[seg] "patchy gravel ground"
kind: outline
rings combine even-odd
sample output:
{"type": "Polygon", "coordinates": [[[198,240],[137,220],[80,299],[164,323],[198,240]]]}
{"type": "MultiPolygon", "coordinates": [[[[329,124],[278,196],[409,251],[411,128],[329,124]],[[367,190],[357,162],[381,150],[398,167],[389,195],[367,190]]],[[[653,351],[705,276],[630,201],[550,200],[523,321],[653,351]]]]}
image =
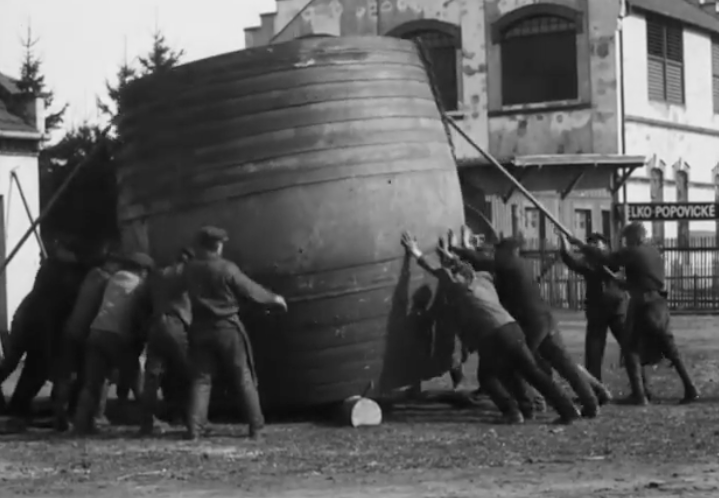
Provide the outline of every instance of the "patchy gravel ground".
{"type": "MultiPolygon", "coordinates": [[[[677,339],[704,397],[700,403],[686,407],[676,405],[682,393],[680,383],[668,366],[659,367],[653,375],[652,387],[659,401],[647,408],[612,405],[605,408],[600,419],[565,427],[549,425],[552,414],[519,428],[495,424],[495,410],[488,404],[478,409],[460,410],[440,405],[402,407],[387,415],[382,427],[356,430],[305,423],[270,425],[265,442],[254,443],[245,438],[245,427],[215,426],[213,436],[199,444],[182,441],[180,431],[158,439],[137,439],[132,428],[119,426],[98,439],[77,440],[38,429],[22,435],[0,437],[0,497],[7,498],[18,496],[126,497],[159,496],[190,498],[243,496],[252,497],[361,497],[372,495],[392,498],[419,497],[637,497],[719,497],[719,427],[716,422],[719,417],[719,317],[675,317],[677,339]]],[[[618,349],[610,339],[604,377],[616,395],[626,394],[627,382],[618,365],[618,349]]],[[[578,357],[581,353],[584,322],[580,314],[562,314],[566,341],[578,357]]],[[[449,381],[441,378],[427,387],[441,387],[449,381]]]]}

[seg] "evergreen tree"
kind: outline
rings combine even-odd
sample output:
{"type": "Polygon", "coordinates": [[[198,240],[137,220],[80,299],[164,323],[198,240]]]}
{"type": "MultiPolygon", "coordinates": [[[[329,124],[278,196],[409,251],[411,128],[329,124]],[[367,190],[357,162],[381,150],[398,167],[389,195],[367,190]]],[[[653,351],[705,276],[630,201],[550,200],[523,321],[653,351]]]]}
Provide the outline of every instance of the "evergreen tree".
{"type": "Polygon", "coordinates": [[[177,65],[184,55],[184,50],[175,51],[168,46],[164,35],[158,28],[153,34],[153,43],[152,48],[148,54],[144,57],[139,57],[139,61],[142,75],[152,74],[165,71],[177,65]]]}
{"type": "Polygon", "coordinates": [[[127,84],[138,76],[137,70],[126,61],[120,66],[116,75],[116,82],[113,84],[106,80],[106,89],[108,97],[107,101],[97,98],[97,105],[101,113],[110,119],[113,128],[116,126],[118,117],[122,109],[121,100],[123,91],[127,84]]]}
{"type": "Polygon", "coordinates": [[[113,125],[113,131],[115,135],[118,118],[122,111],[122,93],[127,84],[138,77],[165,71],[173,67],[179,63],[184,54],[184,50],[174,50],[168,46],[164,34],[157,28],[152,36],[153,42],[150,51],[144,56],[138,57],[139,69],[134,66],[126,60],[117,71],[115,84],[106,81],[107,101],[97,98],[97,105],[101,113],[108,117],[113,125]]]}
{"type": "Polygon", "coordinates": [[[33,39],[31,28],[28,28],[27,37],[22,42],[24,49],[24,56],[21,67],[20,74],[20,79],[17,84],[21,94],[38,98],[43,98],[46,111],[45,124],[46,130],[51,131],[60,127],[63,123],[68,104],[66,104],[60,109],[54,112],[51,111],[54,101],[54,93],[46,88],[45,77],[42,73],[42,60],[35,54],[35,47],[38,41],[37,39],[33,39]]]}

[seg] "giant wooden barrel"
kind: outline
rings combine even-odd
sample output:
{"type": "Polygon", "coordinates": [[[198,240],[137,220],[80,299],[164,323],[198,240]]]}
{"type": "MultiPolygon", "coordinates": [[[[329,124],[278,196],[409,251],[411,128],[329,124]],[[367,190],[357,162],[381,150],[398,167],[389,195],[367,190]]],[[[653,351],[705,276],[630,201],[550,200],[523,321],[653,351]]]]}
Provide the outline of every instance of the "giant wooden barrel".
{"type": "Polygon", "coordinates": [[[123,95],[124,117],[119,128],[125,146],[121,154],[119,211],[125,247],[146,250],[161,263],[169,263],[203,224],[222,226],[231,234],[224,254],[258,282],[287,297],[290,312],[282,316],[249,311],[243,315],[252,338],[258,368],[260,393],[266,410],[332,403],[354,395],[376,395],[441,373],[448,369],[454,343],[435,331],[430,307],[435,281],[406,259],[399,238],[404,229],[416,233],[424,249],[431,250],[440,234],[463,223],[463,207],[458,178],[449,143],[424,67],[413,44],[407,41],[375,37],[309,39],[236,52],[194,62],[131,84],[123,95]]]}

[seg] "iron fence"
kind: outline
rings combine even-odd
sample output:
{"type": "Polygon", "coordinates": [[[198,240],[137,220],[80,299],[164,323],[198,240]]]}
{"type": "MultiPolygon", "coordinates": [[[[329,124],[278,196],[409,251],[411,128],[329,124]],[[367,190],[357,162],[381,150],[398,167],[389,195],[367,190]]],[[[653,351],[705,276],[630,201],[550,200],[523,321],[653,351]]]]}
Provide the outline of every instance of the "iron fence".
{"type": "MultiPolygon", "coordinates": [[[[690,312],[719,312],[719,247],[716,236],[691,237],[688,243],[680,244],[677,239],[668,239],[652,242],[659,247],[664,257],[666,278],[670,306],[674,310],[690,312]]],[[[559,247],[555,244],[528,239],[522,253],[531,263],[536,277],[540,277],[540,285],[543,295],[553,307],[578,310],[582,309],[585,286],[583,278],[568,270],[559,257],[559,247]]]]}

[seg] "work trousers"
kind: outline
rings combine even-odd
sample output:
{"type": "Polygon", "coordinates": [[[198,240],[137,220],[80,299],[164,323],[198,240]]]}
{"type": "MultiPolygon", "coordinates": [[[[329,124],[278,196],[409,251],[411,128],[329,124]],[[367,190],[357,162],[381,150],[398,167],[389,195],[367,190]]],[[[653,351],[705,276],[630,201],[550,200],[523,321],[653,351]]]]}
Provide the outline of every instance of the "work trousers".
{"type": "Polygon", "coordinates": [[[40,339],[38,340],[43,325],[42,321],[22,319],[14,322],[5,353],[4,357],[0,363],[0,387],[20,364],[21,359],[25,356],[24,364],[7,409],[8,414],[23,417],[30,417],[32,408],[32,402],[49,378],[50,372],[48,350],[40,339]]]}
{"type": "Polygon", "coordinates": [[[668,304],[665,298],[657,292],[632,293],[629,302],[625,327],[626,341],[625,364],[630,381],[633,397],[640,401],[646,401],[648,393],[648,382],[643,366],[658,363],[663,357],[670,360],[682,382],[684,389],[684,400],[689,401],[697,397],[697,391],[680,356],[671,327],[671,319],[668,304]]]}
{"type": "Polygon", "coordinates": [[[609,330],[621,348],[624,343],[624,328],[626,316],[626,303],[617,307],[607,307],[600,304],[589,304],[585,313],[587,321],[585,340],[585,366],[588,372],[601,382],[602,378],[602,365],[606,347],[607,334],[609,330]]]}
{"type": "Polygon", "coordinates": [[[120,377],[133,378],[137,375],[137,357],[136,350],[128,340],[117,333],[101,330],[91,330],[87,343],[84,371],[84,384],[79,399],[75,415],[75,427],[78,432],[86,432],[92,429],[93,420],[102,402],[103,390],[113,369],[119,369],[120,377]]]}
{"type": "Polygon", "coordinates": [[[159,388],[163,387],[163,395],[171,415],[181,414],[185,416],[187,412],[191,377],[191,367],[188,355],[188,340],[186,324],[175,314],[164,314],[155,319],[150,331],[147,352],[147,359],[145,369],[145,384],[142,392],[143,418],[141,423],[143,431],[151,431],[154,425],[157,406],[157,395],[159,388]]]}
{"type": "Polygon", "coordinates": [[[598,414],[599,401],[590,381],[568,352],[564,343],[560,332],[555,328],[552,332],[547,335],[537,348],[537,352],[546,365],[543,369],[546,373],[547,367],[557,371],[560,376],[567,381],[577,395],[583,408],[582,414],[587,417],[594,417],[598,414]]]}
{"type": "Polygon", "coordinates": [[[212,387],[212,381],[220,375],[229,379],[233,393],[240,404],[249,423],[251,434],[256,433],[264,426],[264,417],[261,409],[251,357],[251,345],[245,331],[238,326],[230,324],[223,324],[190,330],[189,336],[190,344],[190,359],[193,370],[193,378],[190,395],[190,404],[188,416],[188,431],[190,437],[195,438],[200,436],[207,419],[212,387]]]}
{"type": "Polygon", "coordinates": [[[570,421],[578,416],[576,410],[571,400],[553,380],[541,369],[527,344],[524,333],[517,323],[514,322],[501,327],[482,342],[480,349],[481,358],[479,375],[481,384],[494,403],[503,414],[510,415],[520,411],[526,416],[534,412],[534,405],[525,382],[535,388],[559,414],[563,420],[570,421]]]}

